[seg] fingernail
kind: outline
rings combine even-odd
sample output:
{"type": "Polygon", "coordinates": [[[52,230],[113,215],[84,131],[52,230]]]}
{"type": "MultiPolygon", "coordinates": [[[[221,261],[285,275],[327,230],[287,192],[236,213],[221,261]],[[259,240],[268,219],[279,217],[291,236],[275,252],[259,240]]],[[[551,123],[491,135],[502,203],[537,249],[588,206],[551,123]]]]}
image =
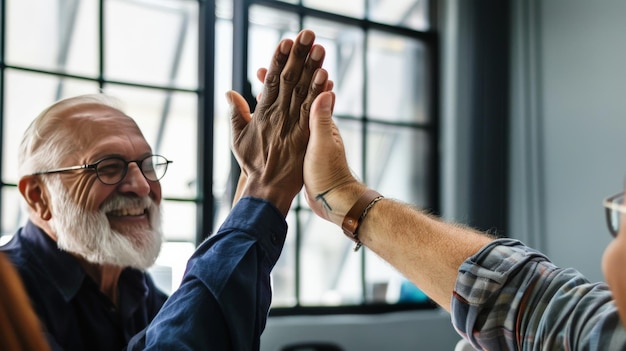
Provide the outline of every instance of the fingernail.
{"type": "Polygon", "coordinates": [[[318,61],[322,58],[324,51],[321,46],[315,46],[312,51],[311,54],[311,58],[316,61],[318,61]]]}
{"type": "Polygon", "coordinates": [[[292,42],[288,40],[284,40],[281,44],[280,46],[280,50],[282,54],[289,54],[290,50],[291,50],[292,42]]]}
{"type": "Polygon", "coordinates": [[[322,100],[320,100],[320,105],[319,105],[321,110],[329,111],[331,108],[332,103],[332,99],[330,94],[323,93],[318,97],[322,100]]]}
{"type": "Polygon", "coordinates": [[[313,40],[314,36],[312,32],[308,31],[304,31],[301,36],[299,41],[301,44],[306,45],[310,44],[313,40]]]}
{"type": "Polygon", "coordinates": [[[325,82],[326,78],[322,71],[317,71],[314,78],[314,83],[318,85],[322,84],[325,82]]]}

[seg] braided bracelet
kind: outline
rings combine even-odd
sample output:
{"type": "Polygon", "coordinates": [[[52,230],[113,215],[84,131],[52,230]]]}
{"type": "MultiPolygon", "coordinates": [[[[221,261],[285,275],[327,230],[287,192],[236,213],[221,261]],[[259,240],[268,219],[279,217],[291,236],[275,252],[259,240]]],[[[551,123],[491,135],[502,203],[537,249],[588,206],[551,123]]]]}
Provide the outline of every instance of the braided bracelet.
{"type": "Polygon", "coordinates": [[[355,252],[359,250],[362,244],[358,237],[358,233],[357,233],[359,226],[373,205],[384,197],[379,193],[373,190],[369,189],[361,196],[347,213],[342,223],[342,228],[345,235],[357,244],[354,249],[355,252]]]}

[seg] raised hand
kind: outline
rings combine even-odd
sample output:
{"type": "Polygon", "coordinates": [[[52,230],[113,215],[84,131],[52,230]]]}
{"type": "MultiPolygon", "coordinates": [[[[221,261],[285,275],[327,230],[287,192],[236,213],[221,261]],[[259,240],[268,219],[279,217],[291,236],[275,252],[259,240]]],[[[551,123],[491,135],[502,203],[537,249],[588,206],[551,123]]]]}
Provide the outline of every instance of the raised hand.
{"type": "Polygon", "coordinates": [[[304,172],[305,194],[308,204],[317,215],[339,225],[352,204],[367,188],[354,177],[347,163],[344,144],[340,134],[332,119],[335,97],[333,92],[324,92],[318,96],[312,105],[310,119],[310,138],[306,153],[304,164],[304,172]]]}
{"type": "Polygon", "coordinates": [[[303,30],[294,41],[285,38],[278,45],[264,80],[264,89],[253,117],[244,98],[236,92],[231,91],[226,94],[231,106],[231,120],[233,135],[233,151],[245,176],[245,183],[238,192],[238,196],[251,196],[266,199],[274,204],[286,216],[293,199],[303,186],[303,167],[304,155],[309,137],[309,110],[314,99],[329,86],[327,72],[321,68],[325,53],[323,47],[314,44],[315,34],[309,30],[303,30]]]}

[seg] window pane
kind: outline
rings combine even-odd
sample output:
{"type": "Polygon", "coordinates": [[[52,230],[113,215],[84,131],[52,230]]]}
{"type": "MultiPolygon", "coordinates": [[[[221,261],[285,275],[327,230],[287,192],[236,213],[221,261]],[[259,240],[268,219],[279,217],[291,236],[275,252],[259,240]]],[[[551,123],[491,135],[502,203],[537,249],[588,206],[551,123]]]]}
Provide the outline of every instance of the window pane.
{"type": "Polygon", "coordinates": [[[229,182],[231,171],[231,161],[232,155],[230,147],[231,132],[229,107],[224,94],[232,88],[232,22],[225,20],[216,20],[216,49],[214,58],[216,67],[215,74],[215,87],[214,91],[215,111],[213,125],[214,130],[212,147],[214,160],[213,175],[213,191],[215,210],[214,230],[217,230],[231,210],[231,191],[229,182]]]}
{"type": "Polygon", "coordinates": [[[303,0],[302,4],[307,7],[333,13],[340,14],[356,18],[363,18],[365,13],[364,5],[365,6],[364,0],[337,1],[321,0],[303,0]]]}
{"type": "Polygon", "coordinates": [[[190,242],[164,242],[161,248],[161,251],[156,261],[154,266],[148,269],[154,279],[157,286],[169,295],[179,287],[186,268],[187,259],[192,255],[196,248],[194,244],[190,242]]]}
{"type": "Polygon", "coordinates": [[[78,75],[97,76],[98,60],[98,16],[96,0],[32,0],[28,1],[20,0],[6,0],[6,10],[8,15],[4,17],[6,21],[6,64],[48,70],[60,71],[78,75]]]}
{"type": "Polygon", "coordinates": [[[17,159],[18,146],[21,141],[23,133],[31,122],[49,105],[59,99],[80,94],[93,93],[98,93],[98,85],[94,82],[64,78],[56,76],[33,73],[9,69],[5,69],[5,76],[4,102],[3,121],[4,125],[3,136],[3,181],[15,184],[18,180],[17,159]]]}
{"type": "Polygon", "coordinates": [[[359,28],[346,25],[340,23],[321,20],[310,17],[306,17],[304,23],[304,27],[314,30],[316,34],[316,43],[323,45],[326,50],[326,54],[323,67],[328,71],[329,77],[334,83],[334,90],[337,96],[334,112],[337,115],[351,116],[360,118],[363,113],[363,48],[364,38],[363,31],[359,28]]]}
{"type": "Polygon", "coordinates": [[[280,257],[273,269],[271,274],[273,294],[271,307],[292,307],[297,304],[296,296],[296,236],[298,231],[296,225],[294,212],[290,211],[286,219],[288,226],[288,231],[284,247],[280,257]]]}
{"type": "MultiPolygon", "coordinates": [[[[0,237],[5,236],[12,236],[20,226],[24,224],[28,218],[28,214],[26,210],[26,205],[17,187],[3,186],[1,195],[2,197],[2,209],[1,220],[2,226],[0,234],[0,237]]],[[[8,238],[3,238],[2,241],[3,242],[8,238]]]]}
{"type": "Polygon", "coordinates": [[[430,205],[428,194],[430,181],[429,177],[432,172],[430,165],[430,157],[434,156],[430,146],[429,135],[423,131],[399,127],[369,124],[368,128],[367,149],[367,180],[368,184],[386,196],[422,207],[430,205]]]}
{"type": "MultiPolygon", "coordinates": [[[[218,19],[231,20],[232,20],[233,10],[233,0],[216,0],[215,2],[215,6],[216,16],[218,19]]],[[[219,39],[219,35],[217,35],[216,39],[219,39]]]]}
{"type": "Polygon", "coordinates": [[[275,49],[280,40],[284,38],[294,38],[299,30],[299,20],[296,14],[279,11],[265,7],[259,6],[251,6],[249,14],[250,18],[249,36],[248,51],[249,49],[248,62],[248,78],[252,86],[252,91],[255,96],[262,91],[263,84],[256,78],[256,71],[261,67],[268,68],[275,49]]]}
{"type": "Polygon", "coordinates": [[[175,241],[195,243],[196,237],[196,204],[193,202],[185,202],[164,200],[162,203],[162,227],[164,236],[167,241],[175,241]]]}
{"type": "Polygon", "coordinates": [[[426,50],[421,42],[409,38],[372,31],[368,37],[367,82],[367,115],[373,118],[391,121],[424,123],[429,120],[429,102],[427,71],[426,50]]]}
{"type": "Polygon", "coordinates": [[[119,0],[110,0],[105,2],[105,73],[106,79],[129,81],[143,84],[172,85],[183,88],[195,89],[197,85],[198,26],[197,17],[197,2],[191,1],[169,0],[135,1],[119,0]]]}
{"type": "Polygon", "coordinates": [[[301,211],[301,220],[302,240],[300,258],[301,265],[300,280],[300,288],[301,304],[305,306],[310,305],[327,306],[360,304],[362,300],[361,285],[361,259],[359,254],[353,254],[354,243],[347,239],[339,227],[320,218],[308,211],[301,211]]]}
{"type": "Polygon", "coordinates": [[[394,25],[411,28],[417,30],[425,31],[429,29],[430,25],[428,18],[429,6],[429,1],[425,0],[368,0],[369,8],[369,19],[375,22],[379,22],[394,25]]]}

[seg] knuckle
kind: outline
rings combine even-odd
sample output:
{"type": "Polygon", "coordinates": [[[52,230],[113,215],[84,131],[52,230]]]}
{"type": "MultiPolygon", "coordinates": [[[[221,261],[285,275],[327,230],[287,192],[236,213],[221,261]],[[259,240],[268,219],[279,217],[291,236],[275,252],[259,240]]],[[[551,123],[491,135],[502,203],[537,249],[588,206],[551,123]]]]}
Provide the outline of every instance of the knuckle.
{"type": "Polygon", "coordinates": [[[279,76],[275,74],[272,72],[268,72],[268,73],[265,78],[264,85],[267,86],[275,86],[279,84],[279,76]]]}
{"type": "Polygon", "coordinates": [[[301,109],[303,113],[308,113],[310,110],[311,104],[307,101],[301,105],[301,109]]]}
{"type": "Polygon", "coordinates": [[[294,89],[294,95],[296,98],[303,99],[307,97],[308,91],[307,87],[303,84],[298,84],[294,89]]]}

